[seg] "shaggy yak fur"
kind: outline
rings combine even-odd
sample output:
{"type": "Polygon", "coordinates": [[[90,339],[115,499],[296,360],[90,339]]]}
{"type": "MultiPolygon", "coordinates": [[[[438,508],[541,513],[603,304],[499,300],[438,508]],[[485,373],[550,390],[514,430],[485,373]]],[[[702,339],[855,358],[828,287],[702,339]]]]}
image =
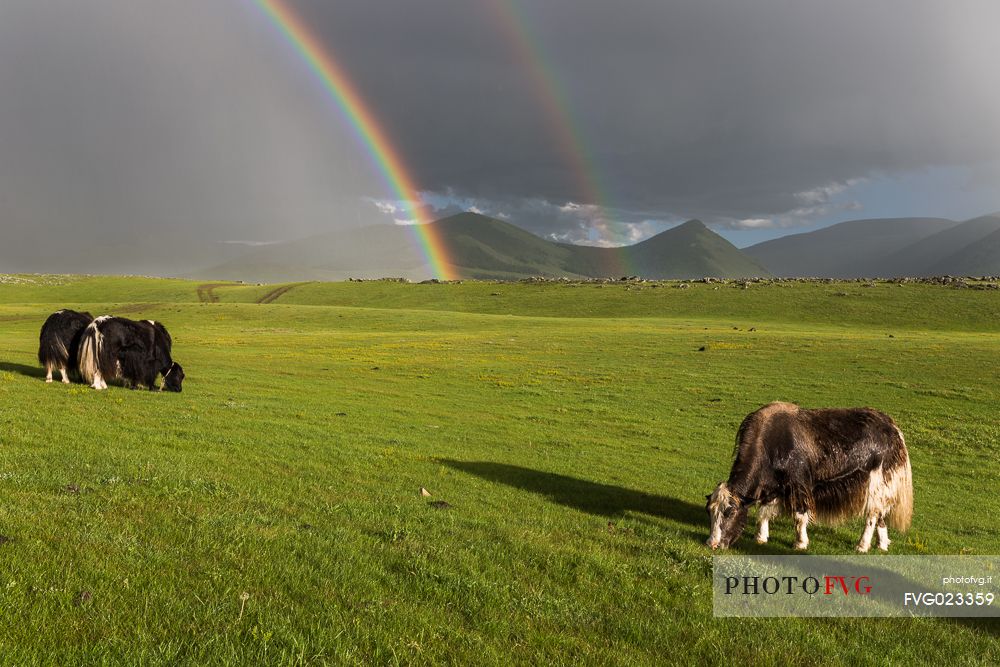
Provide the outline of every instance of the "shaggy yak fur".
{"type": "Polygon", "coordinates": [[[121,317],[103,316],[94,320],[85,330],[80,346],[78,367],[84,380],[97,390],[107,388],[107,380],[122,379],[127,386],[134,388],[144,386],[151,390],[156,389],[156,379],[159,374],[164,375],[161,390],[180,392],[184,375],[183,368],[171,359],[172,339],[163,324],[151,321],[134,321],[121,317]]]}
{"type": "Polygon", "coordinates": [[[877,528],[879,549],[886,551],[890,543],[886,521],[896,530],[905,531],[910,525],[913,504],[911,466],[903,435],[890,417],[870,408],[831,409],[803,409],[788,403],[772,403],[748,415],[738,430],[734,463],[728,481],[720,482],[705,505],[710,517],[710,535],[706,544],[713,548],[727,548],[739,538],[746,524],[750,505],[759,504],[757,541],[764,544],[768,538],[768,521],[785,512],[794,515],[797,533],[795,548],[806,549],[809,543],[806,528],[811,521],[832,525],[860,514],[866,522],[856,550],[867,553],[877,528]]]}
{"type": "Polygon", "coordinates": [[[72,310],[64,309],[50,315],[42,326],[39,338],[38,360],[46,370],[46,382],[53,383],[53,372],[58,369],[61,374],[63,383],[70,383],[69,372],[77,370],[77,360],[79,345],[84,331],[94,318],[87,312],[80,313],[72,310]]]}

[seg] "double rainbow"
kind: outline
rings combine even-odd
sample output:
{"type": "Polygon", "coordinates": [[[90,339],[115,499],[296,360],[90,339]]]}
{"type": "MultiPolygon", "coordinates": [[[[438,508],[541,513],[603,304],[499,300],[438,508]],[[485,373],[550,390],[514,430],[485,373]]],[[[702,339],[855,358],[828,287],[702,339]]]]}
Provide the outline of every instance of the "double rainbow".
{"type": "MultiPolygon", "coordinates": [[[[565,89],[552,67],[540,40],[534,35],[529,22],[520,8],[518,0],[488,0],[487,4],[511,51],[518,61],[533,90],[551,132],[566,163],[570,166],[578,188],[588,204],[596,205],[600,212],[595,221],[609,231],[613,223],[606,218],[608,195],[597,162],[590,153],[581,133],[578,121],[572,112],[565,89]]],[[[607,261],[604,269],[610,276],[630,273],[631,265],[627,248],[623,247],[603,254],[607,261]]]]}
{"type": "Polygon", "coordinates": [[[416,223],[412,227],[415,231],[429,265],[439,279],[451,279],[453,275],[447,255],[447,247],[421,206],[420,192],[400,154],[393,145],[373,112],[333,55],[309,30],[287,3],[280,0],[253,0],[322,84],[326,92],[343,114],[366,149],[382,177],[416,223]]]}
{"type": "MultiPolygon", "coordinates": [[[[417,224],[412,224],[430,268],[438,278],[451,280],[454,276],[446,245],[422,207],[420,192],[400,153],[393,145],[372,111],[329,49],[314,36],[285,0],[253,0],[322,84],[325,90],[347,120],[371,157],[380,174],[417,224]]],[[[546,64],[546,58],[514,0],[486,0],[511,49],[529,80],[564,159],[571,167],[579,189],[586,201],[604,211],[608,200],[595,162],[589,154],[558,79],[546,64]]],[[[605,269],[610,274],[625,274],[630,267],[628,248],[605,254],[609,261],[605,269]]],[[[608,228],[611,223],[602,215],[597,221],[608,228]]]]}

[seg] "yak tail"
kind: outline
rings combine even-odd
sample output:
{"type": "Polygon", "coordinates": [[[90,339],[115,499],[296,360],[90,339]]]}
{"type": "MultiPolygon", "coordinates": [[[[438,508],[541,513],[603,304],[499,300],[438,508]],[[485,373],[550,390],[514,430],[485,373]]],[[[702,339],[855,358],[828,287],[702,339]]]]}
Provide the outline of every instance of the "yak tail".
{"type": "Polygon", "coordinates": [[[904,459],[901,465],[890,472],[889,484],[892,490],[892,510],[885,516],[890,526],[899,531],[905,531],[910,527],[913,510],[913,497],[911,464],[908,454],[904,449],[904,459]]]}
{"type": "Polygon", "coordinates": [[[97,327],[96,322],[92,322],[84,331],[80,343],[78,355],[78,364],[81,377],[88,383],[92,383],[100,368],[100,359],[102,336],[97,327]]]}
{"type": "Polygon", "coordinates": [[[70,354],[65,342],[59,337],[50,335],[47,337],[43,338],[39,348],[38,357],[39,362],[44,366],[48,366],[54,363],[63,364],[68,363],[70,354]]]}

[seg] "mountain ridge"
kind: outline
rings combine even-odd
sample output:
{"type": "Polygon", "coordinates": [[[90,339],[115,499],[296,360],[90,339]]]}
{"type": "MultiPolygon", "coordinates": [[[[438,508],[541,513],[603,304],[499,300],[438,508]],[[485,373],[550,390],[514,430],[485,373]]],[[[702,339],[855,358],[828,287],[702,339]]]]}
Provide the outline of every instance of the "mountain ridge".
{"type": "Polygon", "coordinates": [[[811,276],[831,278],[854,278],[925,277],[939,275],[1000,275],[1000,213],[993,213],[960,222],[942,218],[889,218],[846,221],[810,232],[789,235],[744,248],[745,253],[755,258],[779,276],[811,276]]]}
{"type": "Polygon", "coordinates": [[[943,218],[884,218],[846,221],[810,232],[788,235],[747,247],[742,250],[769,268],[777,276],[810,276],[842,278],[874,277],[882,272],[881,263],[887,257],[920,240],[959,223],[943,218]]]}
{"type": "MultiPolygon", "coordinates": [[[[767,269],[697,220],[690,220],[632,246],[609,248],[561,243],[545,239],[508,222],[468,211],[431,222],[427,234],[437,240],[448,269],[457,277],[477,279],[518,279],[528,277],[600,278],[634,274],[653,279],[711,277],[738,277],[769,276],[767,269]]],[[[285,243],[254,248],[243,256],[192,275],[205,278],[273,281],[280,280],[338,279],[392,275],[411,278],[430,275],[428,263],[415,242],[414,232],[405,226],[384,225],[322,235],[285,243]]]]}
{"type": "MultiPolygon", "coordinates": [[[[431,222],[424,235],[435,239],[436,261],[456,278],[510,280],[532,277],[583,279],[633,275],[650,279],[731,278],[778,275],[791,277],[856,278],[949,275],[1000,275],[1000,212],[960,222],[943,218],[894,218],[850,220],[807,233],[793,234],[739,249],[695,218],[635,244],[613,248],[565,243],[545,239],[506,221],[468,211],[431,222]]],[[[287,242],[251,248],[239,256],[205,270],[189,273],[189,277],[277,282],[297,280],[334,280],[396,276],[411,279],[428,278],[434,273],[413,226],[377,225],[338,231],[287,242]]]]}

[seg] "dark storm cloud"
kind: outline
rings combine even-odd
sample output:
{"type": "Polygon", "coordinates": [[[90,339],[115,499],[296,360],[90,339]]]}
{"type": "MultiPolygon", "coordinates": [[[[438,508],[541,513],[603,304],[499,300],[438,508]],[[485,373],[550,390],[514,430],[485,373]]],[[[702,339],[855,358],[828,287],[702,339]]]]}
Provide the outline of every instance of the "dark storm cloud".
{"type": "MultiPolygon", "coordinates": [[[[510,219],[552,239],[625,243],[692,216],[729,226],[794,225],[852,205],[848,186],[860,179],[937,165],[975,165],[1000,158],[1000,52],[993,47],[1000,6],[992,2],[711,0],[606,2],[563,0],[511,3],[507,0],[290,1],[337,57],[383,124],[422,189],[438,195],[440,212],[474,207],[510,219]],[[574,165],[584,155],[607,197],[598,203],[574,165]],[[520,14],[536,53],[525,53],[503,18],[520,14]],[[554,114],[539,80],[554,84],[566,115],[554,114]],[[568,122],[584,143],[576,156],[561,141],[568,122]],[[542,70],[525,70],[533,58],[542,70]]],[[[123,248],[154,244],[160,250],[190,239],[257,243],[408,216],[373,204],[393,197],[338,109],[252,1],[12,0],[0,4],[0,208],[4,257],[61,256],[99,242],[123,248]]]]}
{"type": "MultiPolygon", "coordinates": [[[[554,79],[565,89],[567,104],[606,187],[611,204],[629,210],[721,220],[785,215],[788,221],[816,214],[828,195],[854,179],[935,165],[977,164],[1000,157],[1000,96],[994,82],[1000,59],[989,31],[1000,22],[1000,5],[990,2],[918,2],[662,1],[620,3],[554,0],[519,4],[554,79]]],[[[425,188],[494,200],[540,198],[557,204],[588,201],[555,139],[551,119],[489,3],[434,0],[428,2],[330,3],[302,0],[295,3],[343,59],[406,154],[425,188]]]]}
{"type": "Polygon", "coordinates": [[[214,255],[212,242],[230,239],[266,240],[311,234],[336,221],[352,225],[367,210],[357,193],[378,189],[369,169],[359,167],[357,142],[342,123],[330,123],[333,112],[308,77],[287,66],[290,56],[249,3],[205,3],[198,0],[173,0],[169,3],[108,0],[30,2],[0,3],[0,256],[4,269],[83,270],[122,270],[122,256],[135,255],[134,268],[180,273],[214,255]]]}

